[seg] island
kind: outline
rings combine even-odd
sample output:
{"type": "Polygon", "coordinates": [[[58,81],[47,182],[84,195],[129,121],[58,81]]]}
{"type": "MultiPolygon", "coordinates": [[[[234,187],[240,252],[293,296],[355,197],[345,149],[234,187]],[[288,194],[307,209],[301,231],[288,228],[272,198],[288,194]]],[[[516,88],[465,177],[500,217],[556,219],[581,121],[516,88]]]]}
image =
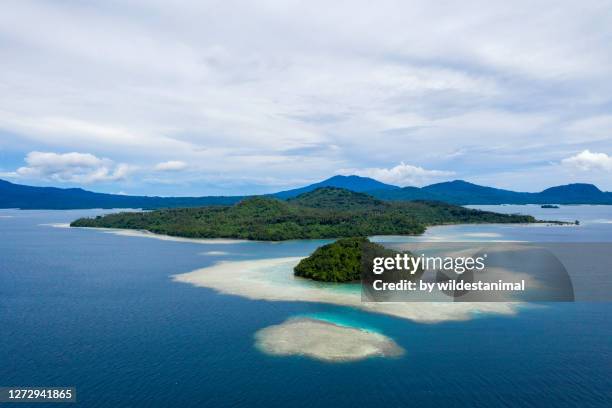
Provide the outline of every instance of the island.
{"type": "Polygon", "coordinates": [[[308,257],[301,260],[294,268],[294,275],[318,281],[333,282],[348,282],[360,280],[362,268],[362,255],[366,246],[377,247],[382,251],[385,251],[383,247],[377,244],[371,243],[367,238],[361,237],[344,238],[332,243],[319,247],[308,257]]]}
{"type": "Polygon", "coordinates": [[[81,218],[71,223],[71,227],[87,227],[144,230],[158,234],[191,238],[229,238],[253,240],[276,241],[295,239],[309,239],[359,237],[378,235],[414,235],[423,233],[427,226],[435,225],[469,223],[530,223],[539,222],[531,215],[503,214],[466,208],[456,205],[433,201],[411,201],[389,202],[380,200],[366,194],[333,187],[323,187],[284,201],[267,195],[249,198],[229,206],[211,206],[192,208],[176,208],[138,212],[122,212],[89,218],[81,218]]]}
{"type": "Polygon", "coordinates": [[[549,204],[545,204],[540,206],[542,207],[540,208],[547,209],[556,209],[560,207],[557,205],[549,204]]]}
{"type": "MultiPolygon", "coordinates": [[[[353,282],[361,280],[369,281],[372,277],[373,258],[394,258],[398,255],[414,256],[410,251],[400,252],[372,242],[367,237],[353,237],[340,239],[332,243],[324,245],[318,248],[309,256],[301,260],[294,268],[294,275],[300,277],[317,281],[339,283],[353,282]]],[[[422,268],[412,273],[393,268],[386,268],[386,276],[397,281],[401,279],[414,280],[420,277],[423,272],[422,268]]]]}

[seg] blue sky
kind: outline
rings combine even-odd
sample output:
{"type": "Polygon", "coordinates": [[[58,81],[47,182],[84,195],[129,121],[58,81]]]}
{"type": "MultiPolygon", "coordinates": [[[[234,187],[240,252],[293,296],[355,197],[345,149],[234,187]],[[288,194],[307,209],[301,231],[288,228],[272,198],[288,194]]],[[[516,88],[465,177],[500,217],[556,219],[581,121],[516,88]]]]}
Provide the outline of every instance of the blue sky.
{"type": "Polygon", "coordinates": [[[360,174],[398,185],[420,185],[454,179],[525,191],[538,191],[548,186],[576,182],[591,182],[612,191],[612,1],[524,1],[508,2],[354,1],[350,2],[294,1],[176,1],[33,2],[21,0],[3,2],[0,25],[0,178],[33,185],[79,186],[98,191],[134,194],[189,195],[263,193],[302,185],[338,174],[360,174]]]}

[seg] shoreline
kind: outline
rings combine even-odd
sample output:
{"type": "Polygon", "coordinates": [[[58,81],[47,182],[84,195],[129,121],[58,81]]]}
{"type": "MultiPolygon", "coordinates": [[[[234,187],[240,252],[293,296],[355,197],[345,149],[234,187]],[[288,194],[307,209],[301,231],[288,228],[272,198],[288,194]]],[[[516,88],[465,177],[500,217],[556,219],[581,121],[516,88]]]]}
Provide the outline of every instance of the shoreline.
{"type": "Polygon", "coordinates": [[[324,303],[355,308],[367,312],[381,314],[421,323],[436,323],[448,321],[468,321],[476,315],[489,314],[511,316],[516,314],[519,308],[526,304],[519,302],[489,302],[473,303],[433,302],[389,303],[361,302],[361,290],[352,290],[344,284],[324,284],[293,277],[292,268],[303,257],[289,257],[287,258],[274,258],[244,261],[225,261],[216,263],[212,266],[198,269],[187,273],[171,275],[173,281],[211,289],[221,294],[238,296],[253,300],[324,303]]]}
{"type": "Polygon", "coordinates": [[[40,224],[45,226],[49,226],[57,228],[69,228],[100,231],[100,232],[122,236],[156,239],[164,241],[185,242],[189,243],[210,244],[232,244],[250,242],[259,242],[261,241],[256,241],[228,238],[191,238],[154,233],[147,230],[126,229],[120,228],[88,227],[74,227],[69,224],[71,223],[54,223],[52,224],[40,224]]]}
{"type": "MultiPolygon", "coordinates": [[[[149,238],[170,241],[210,244],[225,244],[254,242],[275,244],[288,242],[305,241],[333,241],[345,237],[319,238],[291,239],[278,241],[256,240],[233,238],[193,238],[155,233],[147,230],[143,230],[124,228],[86,227],[71,226],[70,223],[49,223],[38,225],[58,228],[94,230],[121,236],[125,236],[149,238]]],[[[450,227],[479,225],[494,226],[505,226],[509,225],[529,227],[530,226],[544,227],[575,226],[572,222],[568,225],[564,224],[546,224],[538,222],[532,223],[453,223],[439,224],[427,226],[424,232],[420,234],[410,235],[373,235],[367,237],[378,242],[390,242],[389,238],[406,239],[415,239],[421,237],[429,239],[426,235],[430,229],[446,228],[450,227]]],[[[483,233],[482,238],[491,238],[483,233]]]]}

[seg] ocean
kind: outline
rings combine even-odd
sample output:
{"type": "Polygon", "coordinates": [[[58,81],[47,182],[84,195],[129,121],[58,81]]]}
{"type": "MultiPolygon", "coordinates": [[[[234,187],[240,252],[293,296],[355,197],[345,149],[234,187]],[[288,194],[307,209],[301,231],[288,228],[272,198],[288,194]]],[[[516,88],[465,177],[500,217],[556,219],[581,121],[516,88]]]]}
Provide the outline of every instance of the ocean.
{"type": "MultiPolygon", "coordinates": [[[[612,407],[612,302],[537,303],[512,316],[477,314],[470,320],[426,324],[329,304],[251,300],[173,281],[170,277],[220,262],[308,255],[324,241],[209,243],[181,242],[112,234],[97,230],[62,228],[57,226],[80,217],[110,212],[101,210],[41,211],[0,210],[0,386],[74,386],[77,391],[77,407],[172,407],[235,406],[436,407],[612,407]],[[364,328],[386,334],[405,350],[405,355],[393,358],[371,358],[354,362],[328,363],[301,356],[274,357],[256,349],[254,335],[259,330],[297,316],[305,316],[364,328]]],[[[543,219],[581,220],[579,226],[467,225],[430,228],[423,238],[449,239],[510,239],[558,242],[612,242],[612,206],[563,206],[558,209],[542,209],[538,206],[481,206],[495,211],[528,213],[543,219]]]]}

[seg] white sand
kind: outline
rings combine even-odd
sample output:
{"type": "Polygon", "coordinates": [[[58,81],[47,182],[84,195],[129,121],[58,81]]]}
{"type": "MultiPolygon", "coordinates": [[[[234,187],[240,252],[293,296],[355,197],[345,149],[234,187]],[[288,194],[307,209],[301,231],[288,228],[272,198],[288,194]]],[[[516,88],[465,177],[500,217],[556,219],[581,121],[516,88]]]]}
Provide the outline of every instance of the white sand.
{"type": "Polygon", "coordinates": [[[46,223],[42,224],[38,224],[41,226],[44,226],[56,228],[70,228],[70,224],[68,223],[46,223]]]}
{"type": "Polygon", "coordinates": [[[281,324],[272,326],[259,330],[255,335],[256,347],[267,354],[281,356],[300,355],[328,362],[350,362],[372,357],[393,357],[402,355],[405,351],[391,339],[381,334],[355,328],[342,326],[319,320],[307,318],[297,318],[288,320],[281,324]]]}
{"type": "Polygon", "coordinates": [[[293,276],[293,268],[301,258],[293,257],[244,261],[220,262],[210,267],[199,269],[188,273],[172,276],[175,281],[213,289],[221,293],[235,295],[257,300],[278,301],[298,301],[326,303],[358,308],[370,312],[384,314],[419,322],[430,323],[449,321],[469,320],[475,314],[487,313],[507,315],[514,315],[521,304],[514,302],[484,302],[472,303],[432,302],[390,303],[362,302],[360,288],[355,286],[352,291],[344,284],[329,284],[317,283],[293,276]]]}
{"type": "MultiPolygon", "coordinates": [[[[250,242],[246,240],[214,238],[208,239],[189,238],[170,236],[169,235],[157,234],[144,230],[120,229],[111,228],[77,227],[73,227],[76,228],[89,229],[111,234],[122,236],[157,239],[164,241],[169,241],[193,243],[204,244],[232,244],[246,242],[250,242]]],[[[69,228],[69,224],[46,224],[51,226],[60,227],[60,225],[67,225],[69,228]]]]}

